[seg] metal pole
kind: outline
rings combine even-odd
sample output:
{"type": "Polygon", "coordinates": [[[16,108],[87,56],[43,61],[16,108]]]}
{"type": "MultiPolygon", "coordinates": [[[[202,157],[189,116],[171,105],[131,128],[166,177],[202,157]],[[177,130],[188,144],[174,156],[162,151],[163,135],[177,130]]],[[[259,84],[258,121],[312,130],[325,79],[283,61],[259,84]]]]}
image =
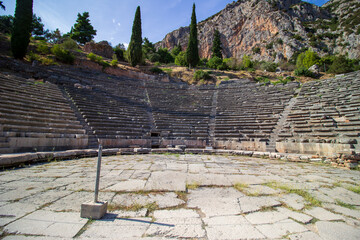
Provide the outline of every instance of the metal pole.
{"type": "Polygon", "coordinates": [[[101,161],[102,153],[102,148],[101,144],[99,145],[98,154],[97,171],[96,177],[95,190],[95,197],[94,202],[97,203],[98,201],[99,182],[100,178],[101,161]]]}

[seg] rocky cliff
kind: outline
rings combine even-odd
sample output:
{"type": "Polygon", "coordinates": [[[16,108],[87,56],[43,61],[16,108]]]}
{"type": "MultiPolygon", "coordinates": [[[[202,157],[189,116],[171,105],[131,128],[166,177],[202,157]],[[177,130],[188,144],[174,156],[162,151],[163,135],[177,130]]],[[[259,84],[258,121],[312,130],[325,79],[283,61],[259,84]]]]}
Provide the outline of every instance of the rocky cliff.
{"type": "MultiPolygon", "coordinates": [[[[332,0],[322,7],[318,7],[312,4],[298,0],[240,0],[227,5],[225,9],[203,21],[198,23],[199,52],[201,57],[211,58],[211,52],[214,30],[218,29],[220,33],[224,57],[233,57],[240,58],[244,55],[251,55],[254,60],[278,61],[291,58],[297,50],[307,47],[311,47],[321,55],[328,53],[348,53],[349,58],[360,58],[359,43],[359,28],[360,24],[357,19],[360,19],[359,13],[360,5],[359,0],[332,0]],[[346,19],[354,15],[352,22],[346,19]]],[[[157,47],[165,47],[170,49],[179,44],[186,50],[189,33],[189,27],[183,27],[166,35],[164,39],[156,44],[157,47]]]]}

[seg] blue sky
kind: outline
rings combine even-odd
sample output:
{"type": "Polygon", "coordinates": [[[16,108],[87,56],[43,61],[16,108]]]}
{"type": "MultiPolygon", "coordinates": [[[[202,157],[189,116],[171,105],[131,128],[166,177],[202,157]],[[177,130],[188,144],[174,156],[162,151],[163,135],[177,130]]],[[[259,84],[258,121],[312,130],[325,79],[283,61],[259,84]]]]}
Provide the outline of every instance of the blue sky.
{"type": "MultiPolygon", "coordinates": [[[[196,5],[197,20],[200,21],[205,19],[223,9],[229,3],[233,2],[233,0],[100,0],[34,0],[33,10],[35,14],[41,18],[47,29],[54,30],[58,27],[62,33],[68,32],[74,24],[78,13],[82,13],[86,11],[90,13],[90,19],[91,23],[97,31],[94,41],[108,40],[114,46],[119,43],[126,43],[130,42],[132,24],[137,5],[141,7],[143,37],[147,37],[152,42],[156,42],[162,40],[166,34],[182,26],[186,26],[190,24],[190,20],[193,1],[196,5]]],[[[0,15],[14,15],[15,7],[15,0],[2,0],[7,11],[0,10],[0,15]]],[[[309,0],[307,1],[320,6],[328,0],[309,0]]]]}

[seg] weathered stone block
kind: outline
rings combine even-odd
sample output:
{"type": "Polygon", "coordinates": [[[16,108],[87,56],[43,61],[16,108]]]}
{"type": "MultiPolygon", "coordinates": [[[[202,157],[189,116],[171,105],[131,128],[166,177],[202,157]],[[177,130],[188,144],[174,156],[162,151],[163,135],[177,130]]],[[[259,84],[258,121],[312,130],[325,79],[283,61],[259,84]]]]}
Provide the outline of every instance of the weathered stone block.
{"type": "Polygon", "coordinates": [[[93,202],[83,203],[81,206],[81,215],[79,215],[83,218],[97,219],[101,219],[106,213],[107,212],[107,208],[108,202],[106,201],[104,202],[93,202]]]}

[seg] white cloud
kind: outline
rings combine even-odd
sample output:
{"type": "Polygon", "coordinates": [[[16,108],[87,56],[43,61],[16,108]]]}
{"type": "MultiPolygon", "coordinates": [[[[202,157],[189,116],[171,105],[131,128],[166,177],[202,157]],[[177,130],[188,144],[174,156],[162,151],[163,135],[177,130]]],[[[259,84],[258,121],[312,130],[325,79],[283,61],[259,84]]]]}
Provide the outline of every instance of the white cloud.
{"type": "Polygon", "coordinates": [[[116,20],[115,22],[115,19],[112,19],[112,21],[115,25],[116,20]]]}
{"type": "Polygon", "coordinates": [[[120,27],[122,25],[119,23],[116,24],[120,27]]]}

